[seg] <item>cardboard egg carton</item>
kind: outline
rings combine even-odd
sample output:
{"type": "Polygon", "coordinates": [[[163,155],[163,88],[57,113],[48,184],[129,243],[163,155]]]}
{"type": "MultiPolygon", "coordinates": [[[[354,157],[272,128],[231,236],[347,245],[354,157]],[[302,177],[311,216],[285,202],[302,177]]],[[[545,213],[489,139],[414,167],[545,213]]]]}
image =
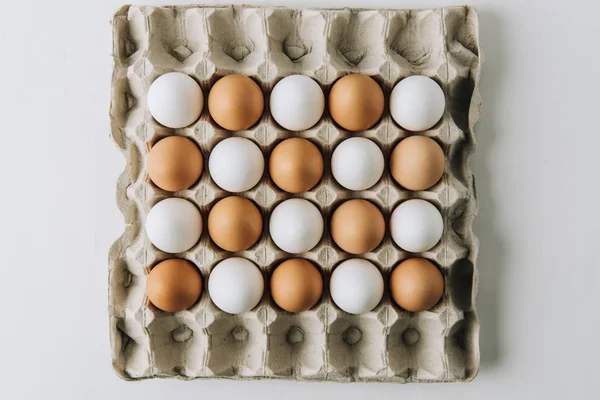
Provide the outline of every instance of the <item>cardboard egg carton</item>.
{"type": "Polygon", "coordinates": [[[111,248],[109,256],[109,294],[110,338],[114,370],[124,379],[133,380],[158,377],[255,379],[274,378],[323,381],[412,382],[470,381],[477,373],[479,362],[478,334],[479,324],[475,309],[477,240],[472,231],[472,220],[477,211],[474,180],[467,163],[475,147],[473,127],[481,112],[478,86],[481,64],[477,14],[471,6],[421,10],[383,9],[298,9],[246,6],[180,6],[166,7],[124,6],[113,16],[114,62],[110,113],[112,138],[126,157],[126,167],[117,182],[117,201],[126,222],[124,233],[111,248]],[[387,103],[392,88],[401,78],[417,74],[430,76],[444,88],[447,104],[443,119],[431,129],[421,133],[435,139],[445,151],[446,169],[442,180],[429,190],[413,192],[402,189],[390,176],[388,158],[393,147],[408,133],[392,121],[387,105],[383,117],[372,129],[357,133],[346,132],[332,121],[327,111],[316,126],[303,132],[288,132],[276,124],[268,111],[268,96],[275,83],[289,74],[305,74],[320,83],[326,95],[337,78],[350,73],[369,74],[382,86],[387,103]],[[310,191],[295,196],[275,187],[266,170],[260,184],[242,195],[256,202],[264,217],[264,231],[259,241],[247,251],[232,254],[221,250],[209,239],[205,222],[211,206],[229,194],[212,183],[207,166],[210,151],[220,140],[232,136],[246,137],[258,144],[266,156],[283,139],[296,136],[308,138],[321,149],[326,164],[322,181],[310,191]],[[292,197],[304,197],[319,207],[325,220],[325,233],[317,247],[299,256],[314,261],[324,276],[324,294],[312,310],[296,314],[286,313],[274,304],[267,286],[258,307],[242,315],[230,315],[217,309],[207,293],[209,271],[220,261],[231,256],[247,257],[260,267],[267,283],[274,266],[292,256],[276,248],[268,233],[269,214],[278,203],[292,197]],[[205,97],[218,77],[234,73],[248,75],[260,85],[267,101],[262,119],[252,129],[231,133],[213,123],[205,106],[199,121],[183,129],[166,129],[153,120],[146,106],[146,93],[153,79],[169,71],[185,72],[201,84],[205,97]],[[382,210],[388,226],[383,242],[373,251],[361,256],[373,262],[381,271],[387,286],[382,301],[373,311],[359,315],[346,314],[333,303],[328,288],[331,272],[340,262],[353,256],[342,251],[332,240],[327,226],[333,210],[346,199],[367,198],[382,210]],[[391,240],[388,221],[392,210],[402,201],[413,198],[427,199],[442,211],[445,226],[442,241],[429,251],[417,254],[438,264],[446,281],[443,299],[428,312],[413,313],[402,310],[390,298],[388,283],[393,266],[413,255],[402,250],[391,240]],[[161,190],[147,179],[145,163],[150,145],[169,135],[183,135],[198,143],[206,165],[200,181],[187,190],[172,194],[161,190]],[[144,219],[153,205],[171,195],[191,200],[201,211],[206,227],[198,244],[186,252],[174,255],[158,251],[145,235],[144,219]],[[173,256],[191,260],[201,271],[204,287],[200,301],[187,311],[172,313],[160,312],[147,303],[145,285],[148,268],[173,256]],[[342,188],[332,177],[330,166],[331,152],[343,139],[355,136],[369,137],[380,146],[387,160],[383,178],[369,190],[354,192],[342,188]]]}

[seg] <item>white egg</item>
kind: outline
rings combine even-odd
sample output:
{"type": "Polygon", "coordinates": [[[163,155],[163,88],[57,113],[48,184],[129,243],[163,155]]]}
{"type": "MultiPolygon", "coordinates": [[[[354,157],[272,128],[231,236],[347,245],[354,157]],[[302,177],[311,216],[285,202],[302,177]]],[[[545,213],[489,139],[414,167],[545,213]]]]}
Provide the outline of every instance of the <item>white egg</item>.
{"type": "Polygon", "coordinates": [[[336,147],[332,155],[331,166],[333,175],[336,181],[345,188],[356,191],[368,189],[377,183],[383,174],[384,168],[384,157],[380,148],[372,141],[368,139],[360,137],[353,137],[342,142],[336,147]]]}
{"type": "Polygon", "coordinates": [[[238,257],[232,257],[224,260],[217,264],[210,274],[208,282],[208,289],[210,298],[219,309],[231,314],[240,314],[251,310],[259,303],[262,297],[264,289],[264,281],[262,273],[256,265],[247,259],[238,257]]]}
{"type": "Polygon", "coordinates": [[[188,250],[196,244],[201,236],[203,224],[201,214],[194,204],[185,199],[179,198],[167,198],[154,205],[146,217],[146,233],[152,244],[162,251],[170,253],[180,253],[188,250]]]}
{"type": "Polygon", "coordinates": [[[293,131],[299,131],[308,129],[316,124],[320,119],[323,113],[325,105],[325,98],[322,90],[318,83],[309,77],[302,75],[292,75],[286,77],[277,83],[271,92],[270,99],[270,110],[272,115],[276,122],[284,128],[293,131]]]}
{"type": "Polygon", "coordinates": [[[317,207],[307,200],[295,198],[284,201],[273,210],[271,215],[269,228],[271,237],[277,246],[281,249],[287,252],[296,254],[308,251],[317,245],[323,235],[324,224],[322,216],[317,207]]]}
{"type": "Polygon", "coordinates": [[[370,311],[378,305],[382,298],[384,290],[384,280],[378,268],[372,263],[364,259],[355,258],[344,261],[333,271],[330,281],[330,291],[332,298],[336,305],[344,311],[353,314],[360,314],[370,311]]]}
{"type": "Polygon", "coordinates": [[[445,107],[445,97],[442,88],[431,78],[424,76],[410,76],[400,81],[394,88],[390,96],[390,112],[394,120],[403,128],[410,131],[423,131],[432,127],[442,118],[445,107]]]}
{"type": "Polygon", "coordinates": [[[436,207],[428,201],[420,199],[411,199],[400,204],[392,213],[390,220],[390,229],[392,238],[400,248],[410,252],[420,252],[429,250],[437,244],[441,238],[443,233],[443,219],[440,213],[436,207]]]}
{"type": "Polygon", "coordinates": [[[156,121],[162,125],[171,128],[182,128],[190,125],[198,119],[202,111],[204,104],[204,99],[202,90],[198,83],[192,78],[185,74],[177,72],[171,72],[160,76],[152,83],[148,91],[147,98],[147,103],[149,111],[156,121]]]}
{"type": "Polygon", "coordinates": [[[258,146],[248,139],[240,137],[232,137],[219,142],[212,150],[209,157],[209,171],[210,175],[216,184],[223,189],[230,192],[239,192],[246,191],[254,187],[260,180],[264,171],[264,158],[262,153],[258,146]]]}

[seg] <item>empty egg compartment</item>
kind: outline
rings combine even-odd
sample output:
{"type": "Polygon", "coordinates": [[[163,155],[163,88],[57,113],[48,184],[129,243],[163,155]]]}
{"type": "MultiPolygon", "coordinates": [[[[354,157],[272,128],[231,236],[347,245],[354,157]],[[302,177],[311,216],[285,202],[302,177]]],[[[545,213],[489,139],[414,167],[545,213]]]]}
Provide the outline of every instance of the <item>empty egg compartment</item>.
{"type": "Polygon", "coordinates": [[[478,83],[480,68],[476,13],[469,6],[429,10],[329,10],[236,6],[122,7],[113,22],[115,68],[111,98],[111,134],[127,158],[127,166],[118,183],[118,202],[128,224],[125,233],[111,249],[109,289],[114,370],[126,379],[175,376],[182,378],[279,378],[303,380],[414,382],[470,380],[478,373],[478,323],[475,311],[477,241],[470,228],[476,209],[473,180],[467,162],[475,144],[472,127],[479,117],[478,83]],[[317,80],[326,96],[337,79],[349,73],[368,74],[383,88],[386,104],[382,118],[367,131],[349,133],[332,120],[326,108],[319,122],[307,131],[289,132],[275,122],[269,111],[269,93],[278,81],[289,74],[304,74],[317,80]],[[185,312],[167,313],[145,306],[145,268],[172,257],[188,259],[200,269],[204,286],[200,300],[185,312]],[[145,95],[154,78],[171,71],[185,72],[197,81],[203,90],[205,106],[199,119],[186,128],[167,129],[153,120],[146,107],[145,95]],[[417,133],[405,131],[392,120],[387,104],[391,90],[400,79],[413,74],[431,76],[445,91],[447,108],[442,119],[432,129],[417,133]],[[207,282],[211,269],[220,261],[237,255],[255,262],[266,278],[263,299],[252,311],[239,315],[227,314],[216,307],[208,295],[207,282]],[[201,179],[188,189],[173,194],[157,187],[146,178],[147,147],[172,134],[189,138],[199,146],[205,161],[201,179]],[[144,220],[151,207],[160,200],[173,196],[189,199],[201,212],[204,226],[200,241],[184,253],[170,254],[156,249],[145,236],[144,220]],[[248,75],[260,86],[266,99],[262,118],[251,128],[236,132],[226,131],[213,121],[206,106],[209,90],[220,77],[231,74],[248,75]],[[400,140],[414,134],[430,136],[443,147],[447,166],[440,182],[426,191],[409,192],[395,182],[389,172],[389,153],[400,140]],[[345,313],[334,304],[329,293],[329,275],[340,262],[353,257],[365,258],[377,265],[386,283],[382,301],[373,311],[358,315],[345,313]],[[266,167],[259,184],[245,193],[231,193],[218,188],[207,170],[210,153],[218,142],[232,136],[248,138],[262,150],[266,167]],[[341,250],[333,241],[328,227],[333,211],[345,200],[361,197],[374,203],[383,213],[387,227],[382,243],[370,253],[355,256],[341,250]],[[325,161],[322,180],[306,193],[292,194],[279,190],[268,174],[268,158],[274,147],[288,137],[304,137],[319,147],[325,161]],[[440,268],[445,279],[445,295],[429,312],[410,313],[397,306],[389,296],[389,275],[398,262],[413,256],[428,258],[440,268]],[[247,250],[234,253],[223,251],[209,237],[206,220],[216,201],[235,194],[253,200],[264,218],[261,238],[247,250]],[[324,232],[319,244],[308,252],[292,255],[278,249],[268,234],[269,215],[277,205],[288,198],[304,198],[319,208],[324,220],[324,232]],[[282,260],[294,257],[306,258],[317,266],[325,279],[322,299],[311,309],[294,315],[281,310],[269,296],[268,275],[282,260]],[[389,236],[389,216],[398,204],[413,197],[428,200],[443,212],[444,234],[439,244],[426,252],[413,254],[400,249],[389,236]],[[375,186],[363,191],[349,191],[335,182],[330,169],[331,156],[336,146],[349,137],[366,137],[377,143],[385,157],[384,175],[375,186]]]}
{"type": "Polygon", "coordinates": [[[205,367],[207,359],[208,338],[201,325],[196,321],[194,313],[190,310],[173,314],[169,313],[160,313],[147,322],[147,329],[150,339],[150,346],[152,350],[153,372],[154,376],[171,376],[175,375],[184,378],[192,378],[206,374],[205,367]]]}
{"type": "Polygon", "coordinates": [[[208,25],[209,42],[209,58],[219,70],[232,71],[246,75],[258,74],[264,77],[264,72],[266,68],[266,60],[268,49],[268,42],[263,22],[265,9],[233,5],[211,8],[206,13],[206,21],[208,25]]]}
{"type": "Polygon", "coordinates": [[[450,65],[468,65],[475,71],[479,71],[480,67],[481,50],[479,46],[478,17],[475,9],[469,6],[455,7],[451,9],[442,9],[446,47],[450,61],[450,65]]]}
{"type": "Polygon", "coordinates": [[[202,61],[208,51],[208,30],[205,21],[204,10],[196,9],[156,8],[146,13],[149,44],[147,57],[150,63],[159,68],[171,69],[175,65],[180,69],[188,70],[193,69],[202,61]]]}
{"type": "Polygon", "coordinates": [[[349,314],[332,307],[328,318],[327,341],[328,379],[336,381],[385,381],[389,376],[386,339],[388,330],[389,318],[389,303],[384,301],[372,311],[358,315],[349,314]]]}
{"type": "Polygon", "coordinates": [[[307,311],[296,313],[289,313],[282,310],[273,305],[274,317],[268,328],[268,341],[267,366],[274,377],[290,378],[300,380],[321,380],[325,378],[327,373],[327,360],[325,348],[327,343],[327,305],[322,303],[307,311]]]}
{"type": "Polygon", "coordinates": [[[344,9],[329,14],[330,24],[327,34],[329,62],[330,66],[335,69],[372,74],[376,74],[385,62],[385,44],[381,39],[386,22],[386,10],[362,10],[344,9]]]}
{"type": "Polygon", "coordinates": [[[148,335],[141,321],[144,313],[140,312],[135,313],[131,312],[121,313],[112,313],[109,322],[109,329],[112,352],[113,368],[120,377],[126,380],[133,380],[143,378],[153,377],[152,368],[151,349],[148,335]]]}
{"type": "Polygon", "coordinates": [[[266,360],[267,344],[267,327],[269,323],[269,313],[267,309],[259,304],[253,311],[238,315],[231,315],[217,309],[213,303],[207,306],[207,312],[203,312],[205,331],[208,338],[206,367],[208,376],[231,377],[244,377],[263,376],[267,374],[266,360]]]}
{"type": "Polygon", "coordinates": [[[113,53],[115,61],[121,67],[126,67],[136,62],[141,59],[147,50],[149,43],[145,21],[145,15],[143,10],[139,8],[132,8],[128,6],[124,6],[115,13],[113,20],[113,53]]]}
{"type": "Polygon", "coordinates": [[[389,365],[394,377],[407,382],[416,380],[429,381],[441,381],[446,380],[446,373],[447,369],[444,350],[446,329],[445,312],[441,313],[426,312],[414,313],[398,310],[395,322],[391,325],[387,339],[389,365]]]}
{"type": "Polygon", "coordinates": [[[269,44],[269,55],[274,73],[278,76],[285,76],[298,73],[309,75],[327,83],[327,79],[323,79],[323,67],[326,48],[325,36],[327,23],[327,16],[316,10],[302,9],[273,8],[266,10],[266,27],[269,44]]]}
{"type": "Polygon", "coordinates": [[[424,75],[432,77],[437,76],[440,70],[446,66],[445,53],[445,44],[444,37],[439,33],[444,31],[443,14],[443,9],[431,9],[429,10],[390,10],[389,21],[386,44],[386,55],[392,60],[390,78],[394,81],[410,75],[424,75]]]}

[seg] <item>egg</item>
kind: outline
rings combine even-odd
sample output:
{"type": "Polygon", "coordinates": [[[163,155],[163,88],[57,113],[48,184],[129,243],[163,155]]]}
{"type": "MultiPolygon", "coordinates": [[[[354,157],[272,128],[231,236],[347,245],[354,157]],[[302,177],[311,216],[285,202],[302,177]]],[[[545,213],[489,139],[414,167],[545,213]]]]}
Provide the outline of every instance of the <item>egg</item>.
{"type": "Polygon", "coordinates": [[[271,276],[270,283],[271,296],[277,305],[286,311],[294,313],[305,311],[311,308],[318,302],[321,297],[323,288],[323,280],[319,271],[312,263],[307,260],[299,258],[295,258],[284,261],[276,268],[271,276]]]}
{"type": "Polygon", "coordinates": [[[263,224],[261,213],[251,200],[238,196],[229,196],[217,202],[210,211],[208,218],[208,227],[209,235],[216,245],[226,251],[235,252],[246,250],[256,243],[261,236],[263,224]]]}
{"type": "Polygon", "coordinates": [[[213,120],[220,126],[225,129],[232,131],[236,131],[248,129],[258,122],[262,115],[264,107],[264,97],[261,88],[251,78],[241,75],[229,75],[220,79],[214,84],[209,93],[208,100],[208,106],[209,112],[213,120]]]}
{"type": "Polygon", "coordinates": [[[258,146],[248,139],[240,137],[232,137],[219,142],[210,153],[208,166],[210,175],[216,184],[223,189],[230,192],[241,192],[249,190],[255,186],[260,180],[264,171],[264,160],[263,155],[258,146]]]}
{"type": "Polygon", "coordinates": [[[201,214],[194,204],[185,199],[179,198],[167,198],[154,205],[146,217],[146,232],[148,237],[152,244],[162,251],[169,253],[180,253],[188,250],[196,244],[201,236],[203,224],[201,214]]]}
{"type": "Polygon", "coordinates": [[[420,258],[412,258],[403,261],[394,269],[390,277],[390,292],[393,299],[399,306],[408,311],[415,312],[420,312],[428,310],[438,303],[442,296],[444,291],[444,281],[441,273],[435,265],[426,259],[420,258]]]}
{"type": "Polygon", "coordinates": [[[323,157],[317,146],[308,140],[301,138],[291,138],[283,141],[276,146],[271,153],[269,160],[269,173],[274,183],[283,190],[290,193],[298,193],[307,191],[314,187],[321,179],[323,172],[323,157]]]}
{"type": "Polygon", "coordinates": [[[276,206],[271,215],[270,220],[269,229],[272,240],[280,249],[287,252],[296,254],[306,252],[310,250],[317,245],[323,234],[324,224],[322,216],[318,208],[308,201],[304,199],[295,198],[286,200],[276,206]]]}
{"type": "Polygon", "coordinates": [[[391,153],[390,160],[390,169],[392,176],[400,185],[409,190],[417,191],[428,189],[436,184],[441,178],[444,172],[445,166],[444,152],[438,144],[433,139],[423,136],[411,136],[398,143],[391,153]]]}
{"type": "Polygon", "coordinates": [[[360,254],[372,251],[380,244],[383,239],[385,231],[385,223],[384,218],[380,210],[373,204],[367,200],[359,199],[352,199],[344,202],[335,210],[331,218],[330,228],[332,237],[335,243],[343,250],[352,254],[360,254]]]}
{"type": "Polygon", "coordinates": [[[384,95],[382,90],[378,83],[369,76],[358,74],[351,74],[343,77],[336,82],[330,90],[328,104],[330,114],[334,121],[343,128],[350,131],[362,131],[370,128],[378,122],[382,115],[384,110],[384,95]]]}
{"type": "Polygon", "coordinates": [[[147,94],[147,105],[150,112],[154,119],[163,126],[170,128],[182,128],[190,125],[198,119],[202,111],[204,104],[204,99],[202,90],[197,82],[192,78],[185,74],[177,72],[170,72],[160,76],[155,80],[151,84],[147,94]]]}
{"type": "Polygon", "coordinates": [[[345,261],[335,268],[330,279],[330,291],[332,299],[337,306],[344,311],[353,314],[361,314],[370,311],[378,305],[382,298],[384,289],[384,283],[382,275],[376,266],[372,263],[364,259],[354,258],[345,261]]]}
{"type": "Polygon", "coordinates": [[[332,173],[336,181],[346,189],[358,191],[368,189],[377,183],[383,174],[384,168],[384,157],[382,152],[378,146],[371,140],[361,137],[354,137],[343,141],[336,147],[332,155],[331,164],[332,173]]]}
{"type": "Polygon", "coordinates": [[[441,215],[437,208],[432,204],[425,200],[419,199],[411,199],[402,203],[392,212],[390,220],[390,229],[392,238],[397,245],[404,250],[411,252],[420,252],[429,250],[439,242],[443,233],[443,220],[441,215]]]}
{"type": "Polygon", "coordinates": [[[259,303],[262,297],[264,289],[264,281],[262,273],[256,265],[247,259],[238,257],[233,257],[224,260],[217,264],[211,272],[208,281],[208,290],[211,299],[218,308],[230,314],[240,314],[251,310],[259,303]]]}
{"type": "Polygon", "coordinates": [[[187,138],[178,136],[171,136],[160,140],[149,151],[147,163],[148,176],[155,185],[164,190],[174,192],[187,189],[195,183],[200,177],[203,170],[203,157],[197,145],[191,140],[187,138]]]}
{"type": "Polygon", "coordinates": [[[275,85],[270,94],[270,112],[276,122],[284,128],[291,131],[300,131],[308,129],[315,125],[320,119],[323,113],[325,105],[325,100],[323,92],[318,83],[309,77],[302,75],[292,75],[284,78],[275,85]]]}
{"type": "Polygon", "coordinates": [[[197,302],[200,297],[202,290],[202,279],[199,271],[191,262],[181,259],[169,259],[159,263],[150,270],[146,282],[146,290],[149,301],[159,309],[168,312],[179,312],[187,309],[197,302]]]}
{"type": "Polygon", "coordinates": [[[445,107],[445,97],[442,89],[437,82],[430,78],[425,76],[409,76],[398,83],[391,92],[390,99],[390,112],[393,119],[403,128],[410,131],[423,131],[431,128],[442,118],[445,107]]]}

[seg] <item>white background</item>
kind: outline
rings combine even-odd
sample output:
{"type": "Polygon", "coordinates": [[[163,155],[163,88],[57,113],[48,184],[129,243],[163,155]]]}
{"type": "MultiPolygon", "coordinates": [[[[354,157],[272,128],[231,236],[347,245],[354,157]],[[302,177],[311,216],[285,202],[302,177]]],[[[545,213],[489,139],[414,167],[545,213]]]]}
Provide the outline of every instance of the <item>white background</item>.
{"type": "MultiPolygon", "coordinates": [[[[481,85],[484,112],[476,128],[478,147],[471,164],[476,176],[481,209],[474,228],[481,241],[478,309],[481,322],[481,368],[479,376],[470,384],[408,385],[206,381],[183,382],[159,380],[136,383],[121,382],[111,370],[107,309],[107,254],[109,246],[123,231],[123,219],[115,204],[115,181],[124,167],[124,158],[110,139],[108,114],[111,66],[111,15],[121,5],[119,0],[86,2],[79,0],[28,1],[0,0],[0,399],[318,399],[457,399],[598,398],[600,343],[600,259],[598,247],[600,216],[599,166],[600,136],[599,122],[600,4],[596,1],[496,1],[472,0],[480,15],[481,44],[486,58],[481,85]]],[[[459,4],[452,0],[440,1],[395,0],[280,1],[289,6],[426,7],[459,4]]]]}

